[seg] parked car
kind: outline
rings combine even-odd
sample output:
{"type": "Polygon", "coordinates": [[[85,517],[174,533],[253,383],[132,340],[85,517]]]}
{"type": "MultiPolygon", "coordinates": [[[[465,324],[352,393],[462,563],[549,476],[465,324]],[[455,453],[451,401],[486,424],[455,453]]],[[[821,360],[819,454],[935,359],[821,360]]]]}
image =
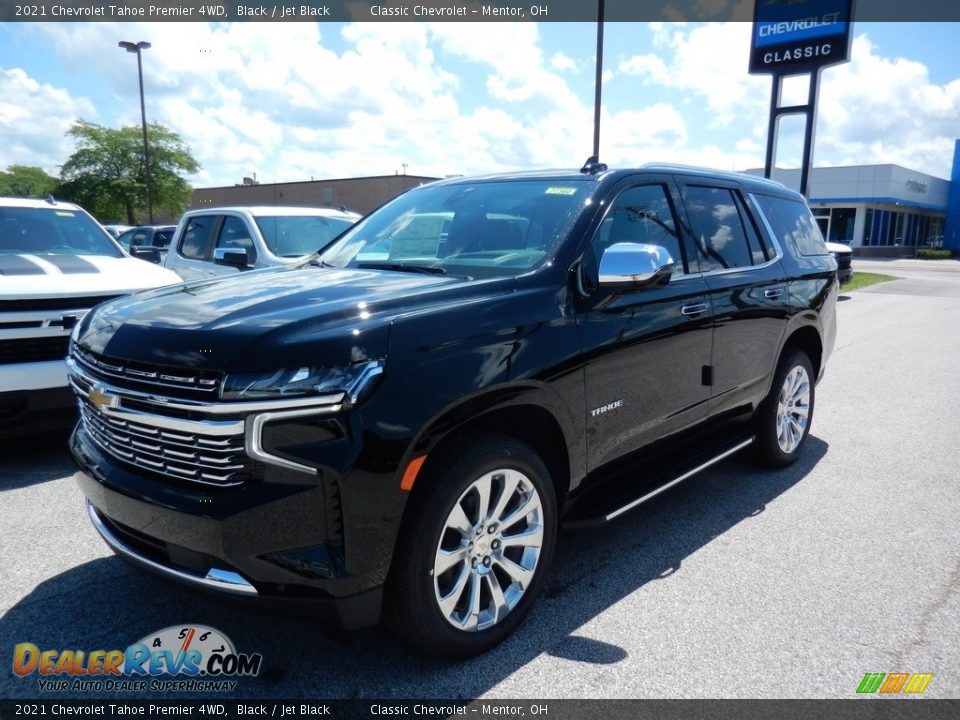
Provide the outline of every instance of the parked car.
{"type": "Polygon", "coordinates": [[[75,423],[74,409],[77,403],[68,388],[65,362],[70,332],[91,307],[110,298],[138,290],[180,281],[171,271],[128,257],[102,227],[79,206],[63,202],[0,197],[0,438],[75,423]]]}
{"type": "Polygon", "coordinates": [[[317,252],[361,218],[360,214],[326,208],[265,206],[209,208],[189,211],[182,216],[169,252],[164,261],[166,267],[176,272],[185,280],[229,274],[244,270],[297,264],[303,256],[317,252]]]}
{"type": "Polygon", "coordinates": [[[827,249],[837,262],[838,268],[838,280],[841,285],[847,284],[852,278],[853,271],[852,266],[852,259],[853,255],[851,247],[845,243],[831,242],[825,242],[827,249]]]}
{"type": "Polygon", "coordinates": [[[111,236],[116,239],[123,233],[134,228],[133,226],[118,224],[106,224],[102,226],[111,236]]]}
{"type": "Polygon", "coordinates": [[[164,225],[154,226],[146,225],[132,228],[121,234],[117,237],[118,243],[134,256],[158,264],[162,264],[177,225],[164,225]]]}
{"type": "MultiPolygon", "coordinates": [[[[695,473],[747,447],[766,465],[785,467],[802,454],[813,418],[816,386],[835,343],[836,268],[802,196],[766,179],[665,165],[615,171],[589,164],[582,172],[541,172],[452,179],[408,191],[355,225],[318,256],[240,277],[199,281],[113,301],[84,317],[71,348],[70,373],[83,413],[71,442],[90,519],[113,551],[148,570],[198,589],[282,606],[327,608],[347,628],[384,618],[399,636],[435,654],[462,657],[487,650],[517,628],[545,585],[560,525],[606,524],[695,473]]],[[[200,248],[224,222],[208,220],[200,248]]]]}

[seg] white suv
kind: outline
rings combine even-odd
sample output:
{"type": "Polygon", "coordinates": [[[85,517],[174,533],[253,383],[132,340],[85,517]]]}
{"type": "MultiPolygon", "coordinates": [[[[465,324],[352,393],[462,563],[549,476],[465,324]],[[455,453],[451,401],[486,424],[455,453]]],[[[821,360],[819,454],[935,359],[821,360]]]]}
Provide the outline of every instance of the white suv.
{"type": "Polygon", "coordinates": [[[0,197],[0,438],[73,423],[75,414],[63,411],[76,405],[68,389],[65,362],[71,330],[90,308],[105,300],[135,291],[179,282],[179,278],[167,269],[128,256],[96,221],[79,206],[63,202],[0,197]]]}
{"type": "Polygon", "coordinates": [[[181,219],[163,265],[187,280],[230,274],[243,270],[292,264],[324,247],[361,218],[357,213],[329,208],[254,206],[199,209],[186,212],[181,219]]]}

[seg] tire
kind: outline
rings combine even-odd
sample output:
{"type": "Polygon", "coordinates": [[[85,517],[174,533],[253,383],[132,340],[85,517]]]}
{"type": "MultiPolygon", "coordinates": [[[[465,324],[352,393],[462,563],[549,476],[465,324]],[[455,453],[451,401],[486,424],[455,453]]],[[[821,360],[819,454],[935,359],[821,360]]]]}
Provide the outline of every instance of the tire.
{"type": "Polygon", "coordinates": [[[387,626],[402,639],[431,654],[451,658],[464,658],[486,651],[501,642],[519,626],[541,592],[552,561],[557,531],[557,503],[549,473],[540,458],[526,445],[509,437],[485,434],[471,437],[419,478],[401,530],[388,583],[384,614],[387,626]]]}
{"type": "Polygon", "coordinates": [[[787,348],[780,359],[769,394],[757,409],[754,450],[756,458],[760,463],[773,467],[784,467],[794,462],[802,450],[809,432],[813,417],[815,402],[815,381],[811,361],[805,353],[795,348],[787,348]]]}

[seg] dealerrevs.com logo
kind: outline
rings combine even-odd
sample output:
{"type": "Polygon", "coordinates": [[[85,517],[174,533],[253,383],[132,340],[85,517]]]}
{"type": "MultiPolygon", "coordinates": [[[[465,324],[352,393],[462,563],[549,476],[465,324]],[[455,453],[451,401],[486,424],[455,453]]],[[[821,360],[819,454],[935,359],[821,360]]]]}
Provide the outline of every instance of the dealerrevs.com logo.
{"type": "Polygon", "coordinates": [[[259,675],[263,657],[258,653],[238,653],[228,637],[216,629],[199,625],[170,626],[151,634],[121,650],[107,650],[41,649],[33,643],[19,643],[13,649],[13,673],[21,678],[38,675],[38,689],[44,692],[75,691],[233,691],[237,685],[236,677],[259,675]]]}

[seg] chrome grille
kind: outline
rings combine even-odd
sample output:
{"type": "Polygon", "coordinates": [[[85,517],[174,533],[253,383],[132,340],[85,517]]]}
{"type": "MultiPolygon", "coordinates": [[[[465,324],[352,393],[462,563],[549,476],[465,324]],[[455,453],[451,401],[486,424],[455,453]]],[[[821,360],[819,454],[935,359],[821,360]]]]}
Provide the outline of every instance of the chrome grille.
{"type": "Polygon", "coordinates": [[[219,373],[206,371],[200,372],[193,372],[153,366],[124,363],[96,355],[80,348],[75,343],[71,350],[71,357],[86,371],[96,377],[103,379],[120,382],[133,388],[173,390],[179,395],[189,397],[214,398],[219,388],[221,377],[219,373]]]}
{"type": "Polygon", "coordinates": [[[158,393],[135,387],[138,376],[129,371],[150,371],[143,366],[126,367],[78,349],[74,343],[67,361],[68,381],[79,400],[81,427],[95,445],[113,460],[166,477],[220,486],[238,485],[250,480],[263,479],[263,462],[314,474],[314,468],[266,452],[261,445],[261,433],[266,423],[288,417],[339,413],[347,401],[347,392],[340,391],[318,396],[235,402],[217,401],[218,380],[212,397],[197,397],[198,392],[158,393]]]}
{"type": "Polygon", "coordinates": [[[85,401],[80,401],[81,420],[88,436],[100,449],[118,460],[150,471],[177,478],[221,486],[238,485],[251,478],[251,464],[244,452],[244,435],[214,437],[193,433],[176,432],[137,422],[109,417],[85,401]]]}
{"type": "Polygon", "coordinates": [[[7,364],[46,361],[51,360],[62,360],[66,357],[69,338],[64,335],[49,337],[33,337],[10,339],[0,339],[0,365],[7,364]]]}
{"type": "Polygon", "coordinates": [[[185,420],[125,407],[125,402],[131,399],[119,388],[106,389],[93,378],[72,371],[68,377],[79,403],[81,425],[92,442],[112,459],[166,477],[224,487],[242,484],[254,477],[256,464],[245,452],[244,424],[241,419],[212,419],[200,421],[185,420]],[[101,401],[110,397],[116,402],[105,407],[94,404],[94,397],[101,401]]]}

